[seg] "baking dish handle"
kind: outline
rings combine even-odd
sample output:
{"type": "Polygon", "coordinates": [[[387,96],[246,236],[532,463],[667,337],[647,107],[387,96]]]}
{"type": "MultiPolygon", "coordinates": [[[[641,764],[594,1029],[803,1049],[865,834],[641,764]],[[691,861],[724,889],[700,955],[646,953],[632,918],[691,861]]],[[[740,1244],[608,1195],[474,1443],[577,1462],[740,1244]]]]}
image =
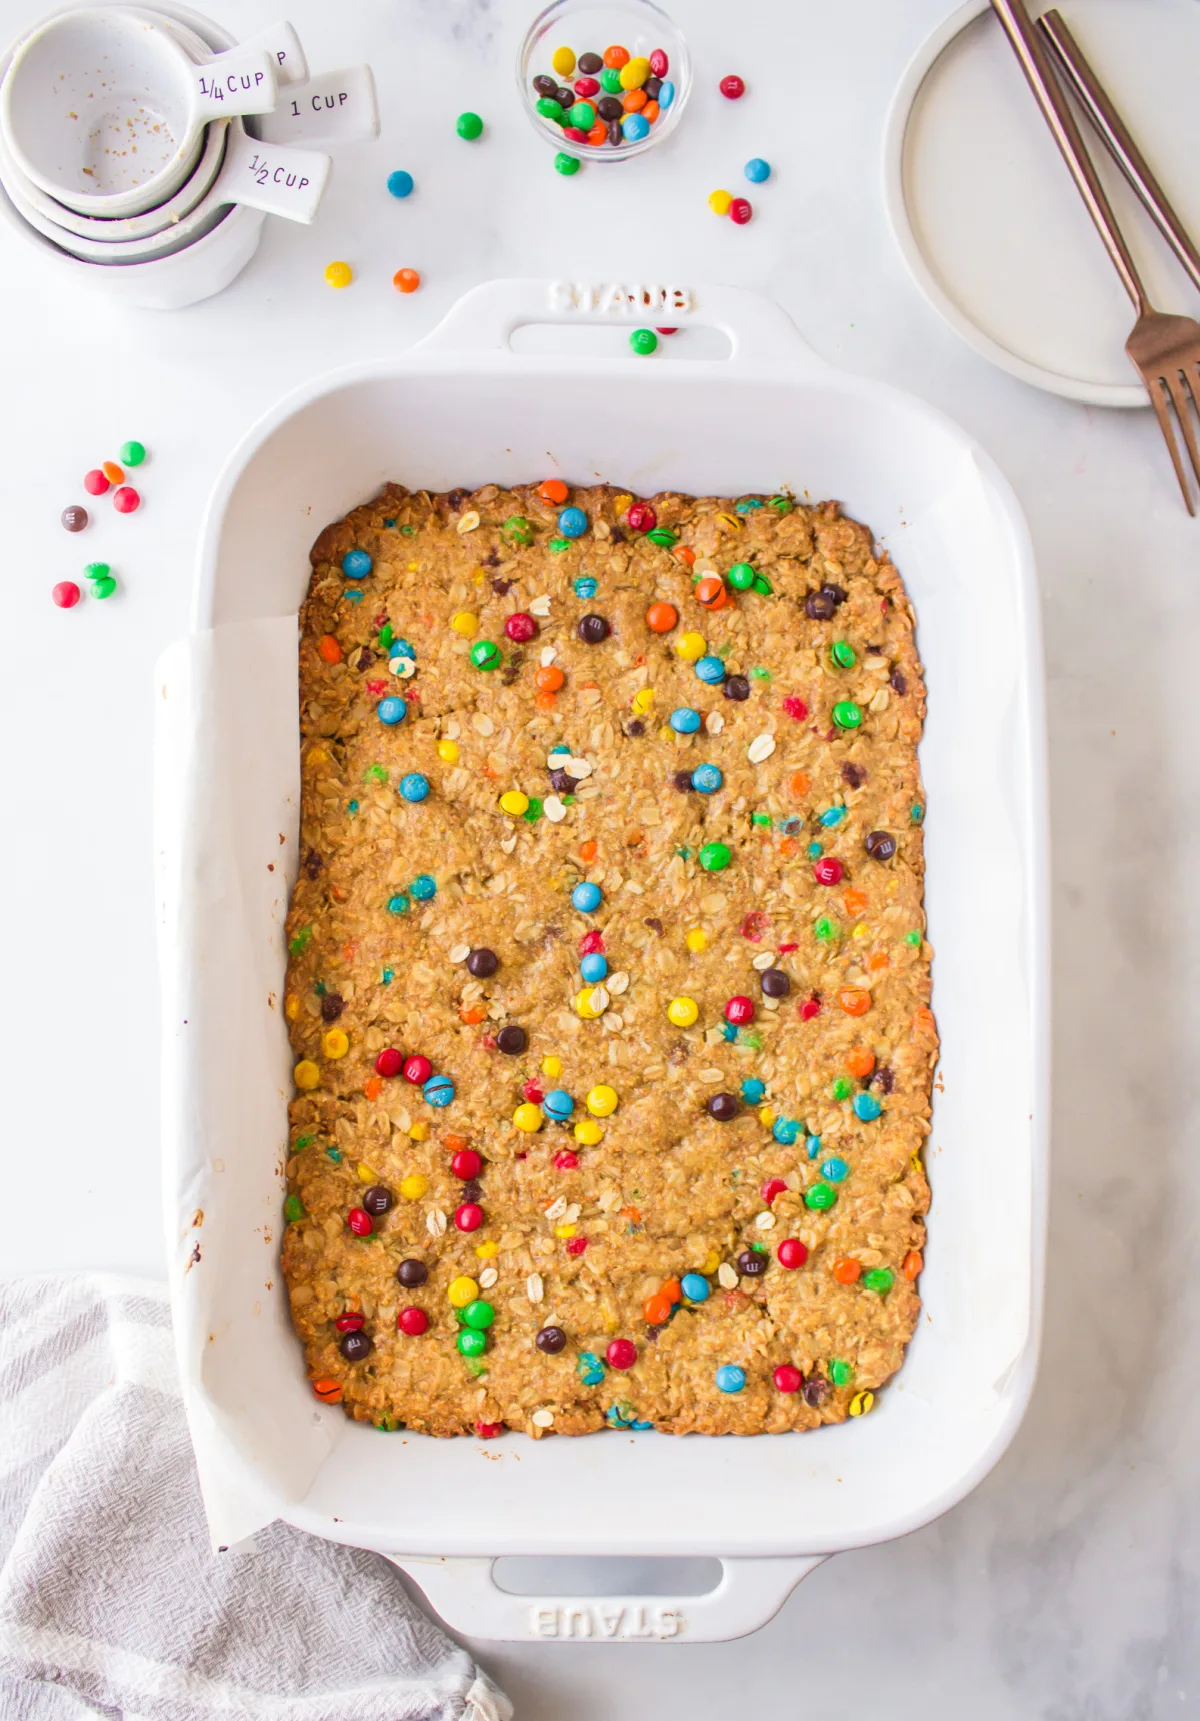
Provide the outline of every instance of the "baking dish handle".
{"type": "MultiPolygon", "coordinates": [[[[483,283],[464,294],[414,350],[425,352],[508,352],[514,331],[528,325],[614,325],[631,330],[638,327],[714,327],[727,334],[732,350],[728,359],[719,363],[801,367],[809,374],[827,373],[832,368],[810,348],[784,310],[773,300],[749,290],[725,286],[698,286],[621,282],[575,282],[537,278],[506,278],[483,283]]],[[[630,353],[628,363],[645,364],[645,359],[630,353]]],[[[669,342],[659,346],[663,357],[670,353],[669,342]]]]}
{"type": "Polygon", "coordinates": [[[390,1557],[421,1589],[432,1607],[451,1628],[465,1636],[511,1641],[678,1642],[694,1643],[724,1641],[751,1634],[772,1619],[796,1586],[826,1555],[724,1559],[720,1583],[710,1592],[677,1599],[663,1596],[533,1596],[507,1593],[494,1582],[492,1558],[437,1558],[395,1555],[390,1557]]]}

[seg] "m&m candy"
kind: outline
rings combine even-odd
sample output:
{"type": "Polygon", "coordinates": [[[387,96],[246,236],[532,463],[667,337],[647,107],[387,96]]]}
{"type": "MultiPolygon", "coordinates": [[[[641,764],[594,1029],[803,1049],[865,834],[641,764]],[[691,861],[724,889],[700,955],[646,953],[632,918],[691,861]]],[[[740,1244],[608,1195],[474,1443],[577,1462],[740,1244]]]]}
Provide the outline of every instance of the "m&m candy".
{"type": "Polygon", "coordinates": [[[344,288],[350,285],[353,279],[353,271],[350,265],[342,260],[336,260],[328,263],[324,271],[324,277],[327,284],[332,287],[338,289],[344,288]]]}
{"type": "Polygon", "coordinates": [[[346,578],[357,581],[369,574],[373,565],[372,559],[368,552],[359,549],[355,549],[348,552],[344,557],[341,564],[343,574],[346,578]]]}
{"type": "Polygon", "coordinates": [[[56,606],[65,609],[73,607],[79,602],[81,594],[80,587],[73,581],[63,581],[56,584],[52,589],[52,600],[56,606]]]}
{"type": "Polygon", "coordinates": [[[761,158],[753,158],[746,163],[743,171],[746,178],[753,183],[763,183],[771,176],[771,168],[769,163],[761,158]]]}
{"type": "Polygon", "coordinates": [[[721,1366],[716,1370],[715,1381],[718,1388],[722,1393],[733,1394],[742,1391],[745,1385],[746,1379],[744,1370],[736,1365],[726,1364],[721,1366]]]}
{"type": "Polygon", "coordinates": [[[392,196],[399,199],[407,198],[412,192],[414,188],[413,176],[405,170],[395,170],[389,174],[387,181],[387,189],[392,196]]]}
{"type": "Polygon", "coordinates": [[[430,1078],[423,1086],[423,1095],[428,1104],[439,1109],[449,1106],[455,1097],[455,1087],[453,1082],[448,1076],[438,1075],[430,1078]]]}
{"type": "Polygon", "coordinates": [[[409,267],[403,267],[395,272],[392,279],[394,287],[403,294],[409,294],[416,291],[421,283],[420,273],[409,267]]]}
{"type": "Polygon", "coordinates": [[[127,514],[134,512],[140,506],[141,500],[139,492],[131,486],[123,485],[114,492],[113,499],[113,505],[117,512],[127,514]]]}
{"type": "Polygon", "coordinates": [[[718,86],[722,95],[731,100],[740,98],[745,93],[745,84],[742,78],[734,73],[721,78],[718,86]]]}
{"type": "Polygon", "coordinates": [[[403,799],[411,803],[418,803],[423,801],[428,797],[430,790],[429,781],[422,773],[407,773],[401,780],[400,791],[403,799]]]}
{"type": "Polygon", "coordinates": [[[456,124],[456,129],[459,136],[465,140],[473,141],[479,138],[483,130],[483,121],[479,115],[471,111],[465,111],[459,115],[456,124]]]}
{"type": "Polygon", "coordinates": [[[580,912],[589,913],[597,909],[602,901],[602,893],[599,886],[593,883],[585,881],[576,885],[572,891],[571,896],[572,905],[580,912]]]}

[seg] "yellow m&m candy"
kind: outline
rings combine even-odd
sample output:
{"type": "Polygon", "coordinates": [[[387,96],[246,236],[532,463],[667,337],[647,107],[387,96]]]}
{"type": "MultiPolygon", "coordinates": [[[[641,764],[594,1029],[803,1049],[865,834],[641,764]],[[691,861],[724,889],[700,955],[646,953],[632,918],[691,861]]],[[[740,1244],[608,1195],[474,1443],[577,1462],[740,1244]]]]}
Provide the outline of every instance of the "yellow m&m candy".
{"type": "Polygon", "coordinates": [[[437,751],[440,758],[444,761],[450,763],[456,762],[459,757],[459,748],[456,742],[447,738],[438,743],[437,751]]]}
{"type": "Polygon", "coordinates": [[[706,949],[708,942],[707,934],[700,928],[694,928],[687,933],[685,942],[689,951],[693,953],[699,953],[706,949]]]}
{"type": "Polygon", "coordinates": [[[553,53],[551,57],[551,65],[554,71],[561,77],[565,78],[570,76],[575,69],[576,63],[576,56],[573,50],[568,46],[559,46],[553,53]]]}
{"type": "Polygon", "coordinates": [[[501,795],[499,804],[502,810],[511,816],[518,817],[524,814],[529,808],[529,799],[524,793],[518,790],[510,790],[501,795]]]}
{"type": "Polygon", "coordinates": [[[574,1137],[581,1145],[590,1146],[598,1144],[604,1133],[599,1124],[591,1119],[583,1119],[574,1126],[574,1137]]]}
{"type": "Polygon", "coordinates": [[[706,655],[707,645],[703,636],[695,632],[685,632],[675,644],[675,651],[684,661],[695,662],[706,655]]]}
{"type": "Polygon", "coordinates": [[[336,1060],[345,1056],[349,1049],[349,1039],[345,1032],[338,1028],[332,1028],[325,1033],[322,1039],[322,1049],[326,1058],[336,1060]]]}
{"type": "Polygon", "coordinates": [[[418,1173],[413,1173],[402,1179],[399,1186],[401,1195],[407,1200],[412,1201],[419,1200],[426,1192],[428,1188],[428,1179],[425,1175],[418,1173]]]}
{"type": "Polygon", "coordinates": [[[452,630],[464,637],[469,637],[475,633],[479,624],[477,615],[469,611],[459,611],[451,618],[450,625],[452,630]]]}
{"type": "Polygon", "coordinates": [[[327,284],[335,288],[343,288],[349,285],[353,279],[353,271],[350,265],[344,261],[338,260],[329,263],[325,268],[324,275],[327,284]]]}
{"type": "Polygon", "coordinates": [[[617,1108],[619,1100],[616,1090],[604,1083],[592,1088],[587,1095],[586,1104],[589,1111],[594,1117],[603,1117],[611,1115],[617,1108]]]}
{"type": "Polygon", "coordinates": [[[668,1020],[676,1027],[684,1028],[692,1026],[698,1019],[699,1009],[695,1000],[689,997],[681,996],[671,1000],[667,1008],[668,1020]]]}
{"type": "Polygon", "coordinates": [[[462,1275],[453,1279],[448,1288],[447,1294],[452,1305],[457,1308],[464,1308],[477,1299],[479,1294],[478,1283],[470,1276],[462,1275]]]}
{"type": "Polygon", "coordinates": [[[318,1086],[320,1079],[320,1071],[316,1063],[311,1060],[305,1059],[297,1063],[293,1072],[295,1084],[300,1090],[311,1090],[318,1086]]]}
{"type": "Polygon", "coordinates": [[[534,1133],[542,1127],[543,1115],[541,1110],[537,1105],[530,1102],[524,1102],[516,1108],[513,1117],[514,1126],[526,1133],[534,1133]]]}
{"type": "Polygon", "coordinates": [[[711,211],[721,216],[728,215],[733,200],[731,195],[727,190],[719,189],[709,194],[708,205],[711,211]]]}

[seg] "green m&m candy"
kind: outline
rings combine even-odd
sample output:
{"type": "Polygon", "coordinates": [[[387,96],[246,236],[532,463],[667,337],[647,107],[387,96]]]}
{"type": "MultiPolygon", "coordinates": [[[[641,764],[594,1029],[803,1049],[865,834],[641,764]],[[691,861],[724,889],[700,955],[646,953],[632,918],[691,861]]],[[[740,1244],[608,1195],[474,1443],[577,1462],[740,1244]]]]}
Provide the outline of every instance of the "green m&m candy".
{"type": "Polygon", "coordinates": [[[856,659],[855,652],[848,642],[839,640],[832,644],[830,654],[832,662],[838,667],[849,668],[854,666],[856,659]]]}
{"type": "MultiPolygon", "coordinates": [[[[561,151],[556,153],[554,160],[554,165],[557,172],[564,176],[571,176],[578,172],[581,164],[577,158],[565,152],[561,151]]],[[[568,546],[565,540],[553,540],[550,546],[553,550],[557,544],[564,548],[568,546]]]]}
{"type": "Polygon", "coordinates": [[[701,866],[705,871],[714,872],[723,870],[730,865],[731,855],[728,846],[720,842],[712,842],[701,846],[698,857],[701,866]]]}
{"type": "Polygon", "coordinates": [[[850,1385],[854,1377],[854,1371],[852,1365],[842,1359],[830,1359],[828,1366],[829,1379],[836,1386],[850,1385]]]}
{"type": "Polygon", "coordinates": [[[573,104],[566,116],[567,121],[571,127],[586,132],[592,128],[596,120],[596,111],[593,105],[587,100],[580,100],[573,104]]]}
{"type": "Polygon", "coordinates": [[[826,1183],[818,1182],[806,1191],[804,1198],[805,1204],[810,1210],[823,1211],[830,1209],[836,1204],[837,1192],[832,1186],[826,1183]]]}
{"type": "Polygon", "coordinates": [[[285,1200],[284,1211],[286,1220],[290,1223],[294,1223],[305,1217],[305,1209],[303,1203],[297,1195],[291,1195],[285,1200]]]}
{"type": "Polygon", "coordinates": [[[478,640],[471,646],[470,657],[473,664],[477,669],[488,671],[492,670],[499,666],[501,659],[501,652],[495,643],[489,640],[478,640]]]}
{"type": "Polygon", "coordinates": [[[619,68],[605,67],[600,74],[599,80],[604,93],[620,95],[622,90],[619,68]]]}
{"type": "Polygon", "coordinates": [[[124,443],[121,447],[119,453],[121,463],[125,466],[132,467],[140,466],[146,459],[146,450],[143,444],[135,440],[131,440],[124,443]]]}
{"type": "Polygon", "coordinates": [[[483,130],[483,122],[480,116],[473,112],[467,111],[459,115],[456,124],[456,129],[459,136],[465,140],[472,141],[479,138],[483,130]]]}
{"type": "Polygon", "coordinates": [[[536,110],[538,114],[560,125],[564,124],[564,111],[561,105],[557,100],[547,97],[541,97],[536,104],[536,110]]]}
{"type": "Polygon", "coordinates": [[[650,355],[656,350],[658,343],[657,337],[653,330],[644,328],[633,331],[629,337],[629,344],[634,353],[643,356],[650,355]]]}
{"type": "Polygon", "coordinates": [[[841,701],[834,705],[832,712],[833,720],[838,727],[848,730],[858,728],[862,721],[862,713],[859,707],[853,701],[841,701]]]}
{"type": "Polygon", "coordinates": [[[876,1268],[865,1273],[862,1278],[863,1285],[868,1289],[882,1296],[891,1290],[894,1280],[894,1276],[891,1270],[886,1268],[876,1268]]]}
{"type": "Polygon", "coordinates": [[[456,1341],[458,1350],[464,1357],[471,1358],[480,1356],[486,1349],[487,1343],[486,1333],[468,1326],[463,1328],[456,1341]]]}
{"type": "Polygon", "coordinates": [[[853,1090],[853,1085],[848,1077],[838,1077],[831,1086],[831,1097],[836,1101],[840,1102],[849,1098],[853,1090]]]}
{"type": "Polygon", "coordinates": [[[493,1305],[482,1299],[473,1301],[461,1311],[461,1318],[469,1328],[482,1332],[487,1330],[494,1321],[493,1305]]]}
{"type": "Polygon", "coordinates": [[[749,563],[736,563],[729,568],[727,578],[729,585],[736,590],[748,590],[753,586],[755,578],[755,571],[749,563]]]}

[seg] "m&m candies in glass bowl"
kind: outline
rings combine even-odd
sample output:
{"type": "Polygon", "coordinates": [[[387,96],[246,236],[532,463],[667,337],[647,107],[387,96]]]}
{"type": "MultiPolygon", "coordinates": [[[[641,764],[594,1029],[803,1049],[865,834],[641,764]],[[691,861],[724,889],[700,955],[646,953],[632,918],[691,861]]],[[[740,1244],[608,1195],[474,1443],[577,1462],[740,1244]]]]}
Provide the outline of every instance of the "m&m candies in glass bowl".
{"type": "Polygon", "coordinates": [[[651,0],[555,0],[532,22],[520,49],[517,72],[522,102],[536,130],[558,153],[556,164],[563,173],[574,173],[576,163],[623,161],[644,153],[676,129],[691,90],[691,66],[685,40],[667,15],[651,0]]]}

